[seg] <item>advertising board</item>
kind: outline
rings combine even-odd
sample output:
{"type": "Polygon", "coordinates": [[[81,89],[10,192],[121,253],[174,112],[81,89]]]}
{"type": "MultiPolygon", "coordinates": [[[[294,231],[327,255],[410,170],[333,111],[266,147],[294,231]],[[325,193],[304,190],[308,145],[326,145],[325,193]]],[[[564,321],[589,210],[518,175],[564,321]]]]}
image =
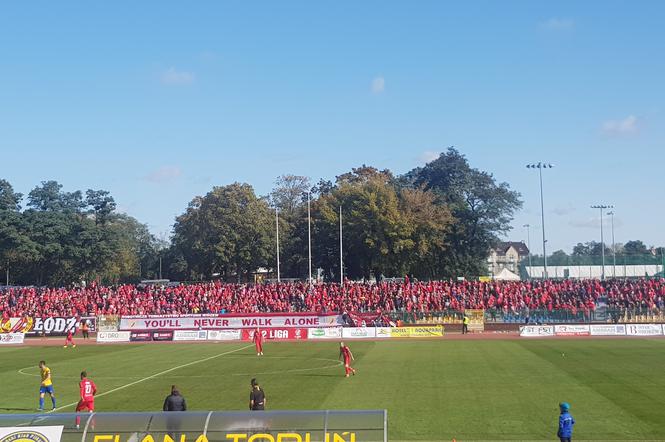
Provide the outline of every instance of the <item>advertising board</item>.
{"type": "Polygon", "coordinates": [[[89,331],[94,332],[96,324],[96,318],[88,316],[84,317],[77,317],[72,316],[68,317],[31,317],[13,318],[5,319],[0,321],[0,333],[24,333],[29,336],[39,336],[43,335],[50,336],[65,336],[70,331],[76,332],[83,321],[87,321],[89,326],[89,331]]]}
{"type": "Polygon", "coordinates": [[[346,327],[342,329],[342,338],[347,339],[355,339],[372,338],[376,337],[376,332],[375,328],[371,327],[346,327]]]}
{"type": "MultiPolygon", "coordinates": [[[[267,329],[260,329],[264,340],[307,340],[308,336],[307,329],[301,328],[269,328],[267,329]]],[[[255,330],[253,329],[244,329],[241,331],[242,341],[252,341],[254,336],[255,330]]]]}
{"type": "Polygon", "coordinates": [[[154,331],[151,336],[153,341],[172,341],[174,337],[174,331],[154,331]]]}
{"type": "Polygon", "coordinates": [[[97,317],[97,331],[106,331],[110,332],[118,330],[120,318],[118,315],[102,315],[97,317]]]}
{"type": "Polygon", "coordinates": [[[663,334],[663,328],[661,324],[626,324],[626,331],[627,335],[632,336],[658,336],[663,334]]]}
{"type": "Polygon", "coordinates": [[[208,339],[208,331],[204,330],[192,331],[188,331],[178,330],[173,333],[173,341],[204,341],[208,339]]]}
{"type": "Polygon", "coordinates": [[[444,334],[444,326],[416,326],[414,327],[409,327],[409,337],[413,338],[436,337],[442,337],[444,334]]]}
{"type": "Polygon", "coordinates": [[[375,332],[375,337],[380,339],[385,338],[391,338],[392,334],[391,333],[391,328],[389,327],[376,327],[375,332]]]}
{"type": "Polygon", "coordinates": [[[130,342],[130,332],[106,331],[101,331],[97,333],[97,342],[107,343],[118,342],[130,342]]]}
{"type": "Polygon", "coordinates": [[[237,329],[229,329],[227,330],[208,330],[207,335],[207,339],[211,341],[236,341],[241,340],[241,331],[237,329]]]}
{"type": "Polygon", "coordinates": [[[403,327],[391,328],[391,338],[417,338],[438,337],[442,337],[444,334],[444,326],[415,326],[413,327],[403,327]]]}
{"type": "Polygon", "coordinates": [[[308,339],[314,340],[323,339],[338,339],[342,338],[342,328],[338,327],[329,327],[327,328],[309,328],[307,331],[308,335],[308,339]]]}
{"type": "Polygon", "coordinates": [[[152,339],[152,333],[150,332],[130,332],[130,341],[133,342],[142,342],[151,341],[152,339]]]}
{"type": "Polygon", "coordinates": [[[579,324],[562,324],[554,326],[554,332],[556,336],[590,336],[590,329],[589,325],[579,324]]]}
{"type": "Polygon", "coordinates": [[[19,427],[0,427],[0,441],[5,442],[60,442],[64,426],[23,426],[19,427]]]}
{"type": "Polygon", "coordinates": [[[520,326],[520,336],[525,337],[545,337],[554,336],[554,326],[544,325],[529,325],[525,326],[520,326]]]}
{"type": "Polygon", "coordinates": [[[185,315],[163,316],[124,316],[120,318],[119,330],[140,331],[167,330],[195,330],[257,328],[294,328],[327,327],[341,325],[341,316],[334,315],[299,314],[289,315],[283,314],[279,315],[265,314],[263,315],[247,315],[243,316],[225,315],[185,315]]]}
{"type": "Polygon", "coordinates": [[[0,335],[0,345],[8,345],[23,344],[25,336],[23,333],[4,333],[0,335]]]}
{"type": "Polygon", "coordinates": [[[626,324],[591,324],[590,327],[590,334],[593,336],[626,336],[626,324]]]}
{"type": "Polygon", "coordinates": [[[474,332],[484,332],[484,315],[485,311],[482,309],[465,309],[464,313],[469,319],[468,330],[474,332]]]}

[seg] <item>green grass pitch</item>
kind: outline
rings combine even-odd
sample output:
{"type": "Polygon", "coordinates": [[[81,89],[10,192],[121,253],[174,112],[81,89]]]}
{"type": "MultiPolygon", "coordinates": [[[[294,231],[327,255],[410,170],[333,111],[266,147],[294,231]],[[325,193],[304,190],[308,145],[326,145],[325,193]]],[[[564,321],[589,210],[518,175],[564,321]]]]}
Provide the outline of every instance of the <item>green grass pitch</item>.
{"type": "Polygon", "coordinates": [[[415,341],[350,342],[358,374],[346,380],[338,360],[337,342],[297,343],[266,343],[264,357],[258,358],[248,344],[212,344],[79,346],[75,349],[58,347],[26,347],[0,348],[0,413],[34,412],[39,384],[37,362],[44,358],[51,369],[59,406],[63,412],[73,411],[77,396],[78,373],[85,368],[98,386],[100,395],[96,401],[97,411],[132,411],[159,410],[171,384],[178,384],[192,410],[246,410],[251,377],[257,377],[266,390],[269,409],[388,409],[390,440],[426,441],[441,440],[554,440],[559,401],[569,401],[577,422],[574,440],[665,440],[665,340],[649,339],[585,340],[443,340],[415,341]]]}

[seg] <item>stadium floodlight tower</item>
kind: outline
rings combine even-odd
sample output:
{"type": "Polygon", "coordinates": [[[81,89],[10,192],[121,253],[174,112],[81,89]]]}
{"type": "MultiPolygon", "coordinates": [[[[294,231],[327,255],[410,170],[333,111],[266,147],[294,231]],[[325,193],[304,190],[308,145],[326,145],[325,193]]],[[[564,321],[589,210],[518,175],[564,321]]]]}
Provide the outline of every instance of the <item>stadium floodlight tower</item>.
{"type": "Polygon", "coordinates": [[[543,279],[548,279],[547,264],[546,239],[545,226],[544,205],[543,190],[543,186],[542,169],[550,169],[554,167],[554,165],[550,163],[539,162],[537,163],[527,164],[526,167],[530,169],[538,169],[539,173],[540,191],[541,213],[542,234],[543,248],[544,267],[543,268],[543,279]]]}
{"type": "Polygon", "coordinates": [[[611,223],[612,243],[613,265],[613,278],[616,278],[616,249],[615,238],[614,221],[614,217],[615,213],[612,209],[612,211],[607,212],[607,215],[611,217],[611,223]]]}
{"type": "Polygon", "coordinates": [[[605,247],[604,242],[603,219],[603,211],[606,209],[611,209],[615,207],[612,205],[599,204],[590,206],[593,209],[599,209],[600,213],[600,228],[601,250],[601,280],[605,280],[605,247]]]}
{"type": "Polygon", "coordinates": [[[532,272],[532,256],[531,252],[530,235],[530,223],[529,225],[528,223],[523,225],[524,228],[526,228],[527,234],[527,247],[529,250],[528,254],[529,272],[532,272]]]}

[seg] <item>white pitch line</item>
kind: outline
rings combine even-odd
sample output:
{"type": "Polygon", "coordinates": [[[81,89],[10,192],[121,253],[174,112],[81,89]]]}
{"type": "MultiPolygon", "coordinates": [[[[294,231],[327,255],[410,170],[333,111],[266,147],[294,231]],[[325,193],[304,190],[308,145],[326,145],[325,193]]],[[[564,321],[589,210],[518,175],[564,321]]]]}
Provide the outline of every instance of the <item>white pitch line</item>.
{"type": "MultiPolygon", "coordinates": [[[[292,356],[266,356],[259,359],[286,359],[290,360],[297,359],[301,359],[306,362],[315,361],[334,362],[334,364],[316,367],[289,369],[273,371],[260,372],[231,373],[227,375],[234,376],[264,375],[284,373],[294,373],[321,370],[342,366],[343,362],[334,359],[326,358],[300,358],[292,356]]],[[[94,376],[94,379],[113,380],[121,380],[140,379],[140,376],[94,376]]],[[[184,378],[189,379],[193,378],[210,379],[211,376],[189,375],[175,375],[170,378],[184,378]]],[[[18,370],[18,373],[25,376],[40,377],[40,374],[32,373],[26,373],[25,370],[33,369],[35,366],[30,366],[18,370]]],[[[57,379],[73,379],[78,380],[79,376],[58,376],[57,379]]],[[[234,356],[229,359],[242,358],[234,356]]]]}
{"type": "MultiPolygon", "coordinates": [[[[179,369],[207,361],[229,354],[233,353],[253,347],[251,344],[234,350],[225,352],[212,356],[187,363],[162,371],[141,379],[104,392],[95,396],[95,398],[101,397],[107,395],[143,382],[179,369]]],[[[78,401],[54,409],[46,413],[54,412],[77,405],[78,401]]]]}

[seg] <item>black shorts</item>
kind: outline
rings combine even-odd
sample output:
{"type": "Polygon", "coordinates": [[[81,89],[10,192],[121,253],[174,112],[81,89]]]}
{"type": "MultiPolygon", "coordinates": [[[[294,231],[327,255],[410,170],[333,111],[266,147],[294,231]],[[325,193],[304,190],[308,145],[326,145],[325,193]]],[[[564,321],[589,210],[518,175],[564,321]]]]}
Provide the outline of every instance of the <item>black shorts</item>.
{"type": "Polygon", "coordinates": [[[571,442],[571,437],[560,437],[560,442],[571,442]]]}
{"type": "Polygon", "coordinates": [[[265,410],[264,405],[262,404],[260,405],[253,405],[255,406],[251,409],[254,411],[261,411],[265,410]]]}

